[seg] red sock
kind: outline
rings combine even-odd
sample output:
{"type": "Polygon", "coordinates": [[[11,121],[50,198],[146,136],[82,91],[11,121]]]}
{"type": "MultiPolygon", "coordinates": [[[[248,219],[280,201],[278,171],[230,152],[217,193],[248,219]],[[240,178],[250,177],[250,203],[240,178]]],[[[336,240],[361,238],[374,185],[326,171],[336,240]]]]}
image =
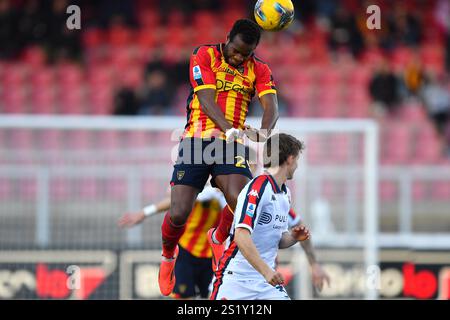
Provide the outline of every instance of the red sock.
{"type": "Polygon", "coordinates": [[[234,217],[233,210],[232,212],[230,208],[227,204],[223,210],[222,209],[221,215],[221,219],[219,224],[214,234],[215,237],[218,242],[222,243],[228,238],[233,221],[234,217]]]}
{"type": "Polygon", "coordinates": [[[168,211],[165,216],[161,227],[162,233],[162,245],[163,251],[162,255],[167,258],[173,258],[174,252],[179,240],[183,234],[185,230],[185,224],[181,225],[174,225],[170,218],[170,214],[168,211]]]}

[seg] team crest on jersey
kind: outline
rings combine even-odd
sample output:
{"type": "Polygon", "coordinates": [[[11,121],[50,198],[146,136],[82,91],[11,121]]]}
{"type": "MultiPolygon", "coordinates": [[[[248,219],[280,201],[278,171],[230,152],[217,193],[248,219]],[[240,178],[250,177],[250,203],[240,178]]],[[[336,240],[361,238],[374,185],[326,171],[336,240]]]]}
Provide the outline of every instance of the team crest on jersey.
{"type": "Polygon", "coordinates": [[[250,216],[248,217],[252,217],[254,216],[255,208],[257,206],[253,205],[255,204],[249,203],[246,210],[246,215],[250,216]]]}
{"type": "Polygon", "coordinates": [[[184,177],[185,171],[177,171],[177,179],[180,180],[184,177]]]}
{"type": "Polygon", "coordinates": [[[193,67],[193,77],[196,81],[197,80],[202,78],[201,70],[199,66],[197,65],[193,67]]]}
{"type": "Polygon", "coordinates": [[[237,66],[237,69],[241,74],[244,73],[244,67],[243,66],[239,66],[238,68],[237,66]]]}
{"type": "Polygon", "coordinates": [[[259,197],[258,192],[254,189],[252,189],[248,194],[247,196],[253,196],[257,198],[259,197]]]}

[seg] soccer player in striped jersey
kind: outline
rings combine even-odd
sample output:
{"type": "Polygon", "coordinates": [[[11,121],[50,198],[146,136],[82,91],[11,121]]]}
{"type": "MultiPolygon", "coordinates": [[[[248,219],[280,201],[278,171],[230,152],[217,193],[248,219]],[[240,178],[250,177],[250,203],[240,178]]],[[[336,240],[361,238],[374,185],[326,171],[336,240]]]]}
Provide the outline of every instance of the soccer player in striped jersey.
{"type": "Polygon", "coordinates": [[[285,184],[288,179],[292,179],[298,164],[298,160],[304,144],[292,136],[285,134],[278,134],[269,138],[264,147],[264,165],[266,172],[250,181],[239,194],[230,240],[228,247],[220,259],[214,283],[211,299],[223,300],[248,299],[252,300],[259,299],[290,299],[283,286],[284,282],[282,274],[275,270],[276,259],[279,248],[287,248],[298,242],[309,239],[309,232],[304,225],[295,226],[288,232],[288,217],[291,206],[289,190],[285,184]]]}
{"type": "MultiPolygon", "coordinates": [[[[209,297],[209,286],[213,277],[213,272],[211,268],[211,249],[206,237],[209,229],[218,225],[220,218],[220,213],[226,205],[225,199],[222,193],[217,189],[210,186],[206,186],[197,198],[192,211],[186,223],[186,230],[180,239],[179,244],[179,257],[175,269],[176,283],[173,292],[171,296],[175,298],[190,299],[197,297],[205,298],[209,297]]],[[[119,218],[118,225],[123,228],[126,227],[131,227],[141,223],[148,217],[164,212],[170,209],[170,196],[158,202],[145,207],[141,211],[127,213],[119,218]]]]}
{"type": "Polygon", "coordinates": [[[162,226],[162,258],[160,266],[158,281],[161,293],[169,296],[175,283],[174,269],[178,250],[177,244],[185,229],[185,225],[197,195],[203,188],[207,180],[211,175],[211,184],[218,187],[223,193],[228,204],[221,214],[221,220],[218,227],[208,233],[213,250],[213,257],[220,257],[223,252],[223,243],[229,235],[238,194],[252,177],[248,164],[248,149],[242,143],[241,139],[245,133],[252,141],[264,141],[274,127],[278,118],[278,106],[275,86],[271,71],[267,64],[254,55],[254,51],[260,41],[261,29],[257,24],[247,19],[242,19],[235,22],[224,43],[200,46],[193,51],[190,61],[190,81],[192,89],[187,104],[187,122],[184,133],[179,145],[178,157],[174,167],[171,182],[171,211],[165,216],[162,226]],[[264,111],[260,129],[251,128],[245,124],[249,103],[256,93],[264,111]]]}

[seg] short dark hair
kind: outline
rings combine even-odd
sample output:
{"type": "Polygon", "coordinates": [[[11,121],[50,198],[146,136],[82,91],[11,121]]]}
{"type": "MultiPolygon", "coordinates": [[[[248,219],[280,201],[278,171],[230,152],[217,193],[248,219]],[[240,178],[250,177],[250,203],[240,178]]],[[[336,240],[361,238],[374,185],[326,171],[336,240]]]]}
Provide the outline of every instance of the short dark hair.
{"type": "Polygon", "coordinates": [[[287,160],[290,155],[295,157],[304,150],[305,147],[303,142],[288,134],[280,133],[272,136],[267,140],[264,146],[264,168],[283,165],[287,160]],[[278,152],[278,154],[274,154],[274,152],[278,152]]]}
{"type": "Polygon", "coordinates": [[[238,19],[234,24],[229,34],[230,41],[232,41],[236,35],[240,34],[242,40],[247,44],[254,44],[258,45],[261,35],[261,29],[258,24],[248,19],[238,19]]]}

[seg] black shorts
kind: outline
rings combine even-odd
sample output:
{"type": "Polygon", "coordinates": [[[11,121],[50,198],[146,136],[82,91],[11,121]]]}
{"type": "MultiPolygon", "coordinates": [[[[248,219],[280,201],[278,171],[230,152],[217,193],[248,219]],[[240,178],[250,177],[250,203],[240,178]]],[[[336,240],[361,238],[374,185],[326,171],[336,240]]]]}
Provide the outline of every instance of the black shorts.
{"type": "Polygon", "coordinates": [[[253,178],[249,167],[249,148],[240,143],[235,142],[227,144],[225,140],[213,138],[209,139],[187,138],[180,142],[177,159],[172,176],[171,185],[188,185],[196,188],[202,190],[210,175],[212,176],[212,184],[214,187],[214,178],[219,175],[238,174],[243,175],[251,179],[253,178]]]}
{"type": "Polygon", "coordinates": [[[211,258],[199,258],[194,256],[179,245],[179,254],[175,266],[175,271],[176,283],[173,292],[177,297],[184,298],[191,298],[197,296],[198,294],[203,298],[208,298],[209,294],[209,286],[212,280],[213,275],[211,258]]]}

